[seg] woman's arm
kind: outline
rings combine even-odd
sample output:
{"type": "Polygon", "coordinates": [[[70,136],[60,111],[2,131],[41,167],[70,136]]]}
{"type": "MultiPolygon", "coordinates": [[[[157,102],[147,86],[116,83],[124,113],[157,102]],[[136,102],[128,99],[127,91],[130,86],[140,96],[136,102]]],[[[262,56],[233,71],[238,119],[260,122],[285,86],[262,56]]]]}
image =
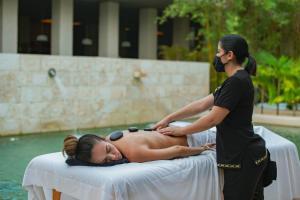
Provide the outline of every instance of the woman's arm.
{"type": "Polygon", "coordinates": [[[195,115],[204,111],[208,109],[213,106],[213,104],[214,98],[212,94],[209,95],[199,100],[193,102],[187,105],[175,112],[169,115],[169,117],[171,120],[172,121],[181,119],[189,117],[195,115]]]}
{"type": "Polygon", "coordinates": [[[225,108],[217,106],[213,106],[212,110],[206,115],[189,125],[184,127],[167,127],[159,130],[157,131],[165,135],[180,136],[191,134],[203,131],[215,126],[223,121],[225,117],[229,114],[229,110],[225,108]]]}
{"type": "Polygon", "coordinates": [[[193,102],[187,105],[175,112],[167,116],[153,127],[154,129],[158,128],[158,129],[166,127],[166,125],[172,121],[176,120],[180,120],[185,118],[190,117],[197,114],[207,110],[213,106],[214,100],[214,96],[211,94],[199,100],[193,102]]]}
{"type": "Polygon", "coordinates": [[[183,127],[182,128],[183,135],[186,135],[194,133],[203,131],[215,126],[222,122],[224,119],[230,112],[228,109],[221,107],[217,106],[213,106],[212,110],[206,115],[202,117],[190,125],[183,127]]]}
{"type": "Polygon", "coordinates": [[[181,157],[185,157],[199,154],[208,149],[214,146],[214,144],[209,144],[205,146],[195,147],[189,147],[177,145],[166,148],[160,149],[151,149],[145,146],[143,146],[131,152],[127,157],[130,162],[143,162],[157,160],[166,160],[181,157]]]}

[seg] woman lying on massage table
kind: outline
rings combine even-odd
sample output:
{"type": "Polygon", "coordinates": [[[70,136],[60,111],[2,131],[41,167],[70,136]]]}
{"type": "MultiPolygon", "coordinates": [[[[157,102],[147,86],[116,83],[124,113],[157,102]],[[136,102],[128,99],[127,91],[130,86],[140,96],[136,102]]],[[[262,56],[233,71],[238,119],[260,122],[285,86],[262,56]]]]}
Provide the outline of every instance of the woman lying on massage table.
{"type": "Polygon", "coordinates": [[[96,164],[106,163],[119,160],[125,157],[130,162],[143,162],[155,160],[164,160],[195,155],[199,154],[208,149],[214,148],[215,144],[208,144],[196,147],[189,147],[186,136],[178,137],[174,137],[161,134],[156,131],[141,131],[134,132],[124,131],[110,135],[105,138],[91,134],[84,135],[78,139],[77,137],[70,135],[64,139],[64,144],[63,153],[65,152],[70,158],[74,158],[80,161],[91,163],[98,163],[96,164]]]}

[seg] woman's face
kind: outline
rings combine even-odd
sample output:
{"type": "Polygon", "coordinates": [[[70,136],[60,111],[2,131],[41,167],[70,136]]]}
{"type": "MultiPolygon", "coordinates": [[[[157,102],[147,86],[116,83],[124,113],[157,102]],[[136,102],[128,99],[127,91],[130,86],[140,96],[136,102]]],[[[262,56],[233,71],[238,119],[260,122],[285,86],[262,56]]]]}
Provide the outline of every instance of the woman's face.
{"type": "Polygon", "coordinates": [[[218,44],[218,48],[216,56],[217,56],[221,59],[222,63],[226,63],[227,62],[226,58],[224,58],[226,54],[225,50],[222,48],[220,42],[218,44]]]}
{"type": "Polygon", "coordinates": [[[220,58],[223,64],[224,63],[228,63],[231,59],[232,61],[233,56],[233,52],[232,51],[226,52],[222,47],[220,41],[218,44],[218,48],[216,56],[220,57],[220,58]]]}
{"type": "Polygon", "coordinates": [[[94,146],[91,153],[92,154],[91,158],[91,162],[94,163],[106,163],[108,162],[122,159],[122,155],[118,149],[112,144],[108,142],[104,141],[98,141],[94,146]]]}

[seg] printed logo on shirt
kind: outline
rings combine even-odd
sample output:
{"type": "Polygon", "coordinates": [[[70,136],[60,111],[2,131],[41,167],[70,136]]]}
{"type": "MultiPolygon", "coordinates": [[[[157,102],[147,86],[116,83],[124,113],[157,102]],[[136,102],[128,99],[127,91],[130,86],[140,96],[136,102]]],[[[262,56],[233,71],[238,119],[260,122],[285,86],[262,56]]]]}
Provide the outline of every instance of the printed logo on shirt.
{"type": "Polygon", "coordinates": [[[215,89],[214,93],[222,87],[220,86],[219,86],[215,89]]]}

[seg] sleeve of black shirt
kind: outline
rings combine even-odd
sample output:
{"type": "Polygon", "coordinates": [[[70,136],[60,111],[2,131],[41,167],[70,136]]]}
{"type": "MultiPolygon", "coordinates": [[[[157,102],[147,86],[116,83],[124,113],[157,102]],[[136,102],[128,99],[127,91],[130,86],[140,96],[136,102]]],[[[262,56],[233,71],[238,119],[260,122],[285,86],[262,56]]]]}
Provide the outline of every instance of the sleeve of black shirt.
{"type": "Polygon", "coordinates": [[[243,90],[243,88],[241,80],[235,77],[232,77],[226,81],[221,89],[220,93],[216,98],[213,105],[226,108],[230,111],[231,111],[235,108],[239,101],[240,101],[243,90]]]}

